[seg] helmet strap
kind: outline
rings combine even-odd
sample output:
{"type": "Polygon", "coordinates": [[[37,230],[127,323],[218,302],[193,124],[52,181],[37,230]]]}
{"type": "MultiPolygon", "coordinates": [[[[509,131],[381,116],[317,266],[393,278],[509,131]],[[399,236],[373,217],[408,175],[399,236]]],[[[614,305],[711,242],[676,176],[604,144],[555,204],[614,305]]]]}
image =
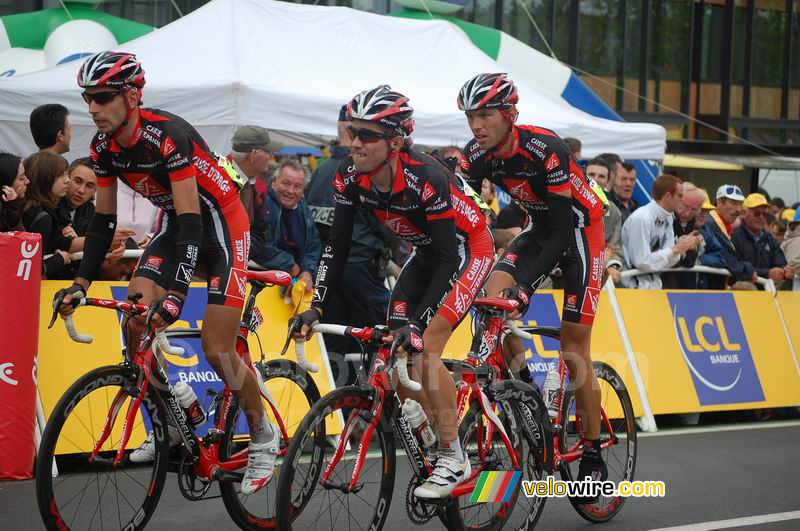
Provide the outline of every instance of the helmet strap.
{"type": "MultiPolygon", "coordinates": [[[[501,151],[507,151],[505,146],[512,147],[509,142],[512,140],[514,133],[514,122],[516,121],[517,115],[513,110],[513,106],[508,109],[498,109],[502,117],[508,122],[510,127],[508,131],[497,145],[494,148],[487,150],[494,155],[499,157],[501,151]]],[[[513,149],[509,150],[513,152],[513,149]]]]}
{"type": "MultiPolygon", "coordinates": [[[[126,94],[130,89],[126,89],[123,93],[126,109],[126,114],[125,118],[121,124],[113,134],[111,137],[120,142],[120,137],[125,127],[129,124],[131,119],[138,108],[138,106],[130,106],[127,99],[126,94]]],[[[125,146],[131,146],[134,142],[137,131],[137,128],[134,128],[126,143],[121,143],[125,146]]]]}

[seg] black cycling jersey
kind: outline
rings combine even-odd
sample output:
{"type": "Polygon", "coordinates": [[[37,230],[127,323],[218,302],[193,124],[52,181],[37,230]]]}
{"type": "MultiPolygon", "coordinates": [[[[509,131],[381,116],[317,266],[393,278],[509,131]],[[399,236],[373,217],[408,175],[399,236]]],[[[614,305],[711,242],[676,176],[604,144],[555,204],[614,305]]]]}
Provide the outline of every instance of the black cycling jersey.
{"type": "Polygon", "coordinates": [[[441,163],[428,155],[412,150],[403,150],[391,163],[395,164],[391,191],[383,193],[375,188],[368,174],[358,173],[350,156],[343,161],[333,181],[335,211],[329,239],[324,248],[318,271],[313,304],[323,308],[328,290],[338,282],[349,252],[355,209],[362,209],[392,232],[415,246],[417,253],[429,258],[429,285],[418,305],[419,312],[409,317],[421,323],[425,309],[438,306],[450,290],[461,261],[458,255],[459,240],[466,243],[472,239],[485,238],[487,231],[485,219],[479,208],[465,193],[460,181],[441,163]]]}

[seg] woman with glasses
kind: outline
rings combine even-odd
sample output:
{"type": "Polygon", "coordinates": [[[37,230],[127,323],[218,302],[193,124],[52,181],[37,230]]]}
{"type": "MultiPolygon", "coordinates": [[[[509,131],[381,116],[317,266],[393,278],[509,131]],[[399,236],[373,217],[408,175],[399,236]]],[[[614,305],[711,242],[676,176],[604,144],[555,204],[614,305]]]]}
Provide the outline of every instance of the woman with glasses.
{"type": "MultiPolygon", "coordinates": [[[[493,242],[480,209],[468,196],[445,162],[408,147],[413,125],[413,112],[406,97],[384,85],[359,93],[348,104],[350,156],[342,162],[333,180],[335,209],[329,238],[324,247],[318,270],[312,307],[299,316],[303,326],[296,338],[306,337],[310,326],[324,314],[329,295],[337,287],[348,257],[356,211],[361,210],[413,246],[413,251],[397,280],[389,303],[388,324],[399,344],[408,354],[416,354],[414,368],[423,386],[423,393],[414,397],[423,405],[438,434],[438,456],[431,477],[414,491],[415,497],[438,498],[447,496],[470,475],[469,463],[460,447],[456,414],[456,398],[454,381],[439,359],[453,330],[463,318],[488,274],[493,260],[493,242]]],[[[397,394],[412,396],[407,390],[400,387],[397,394]]]]}

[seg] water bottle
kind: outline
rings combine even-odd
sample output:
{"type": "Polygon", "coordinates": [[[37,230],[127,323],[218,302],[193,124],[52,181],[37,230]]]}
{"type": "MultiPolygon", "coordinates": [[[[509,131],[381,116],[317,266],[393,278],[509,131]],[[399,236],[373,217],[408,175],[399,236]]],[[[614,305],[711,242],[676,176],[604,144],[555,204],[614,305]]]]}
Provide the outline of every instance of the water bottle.
{"type": "Polygon", "coordinates": [[[560,404],[559,396],[561,392],[560,385],[560,378],[559,373],[555,370],[549,370],[546,376],[543,387],[543,398],[548,410],[548,414],[551,419],[555,419],[557,417],[560,404]]]}
{"type": "Polygon", "coordinates": [[[409,424],[420,440],[423,447],[427,449],[435,444],[436,440],[436,436],[428,422],[427,416],[419,403],[412,399],[406,398],[402,406],[402,411],[409,424]]]}
{"type": "Polygon", "coordinates": [[[206,418],[205,412],[199,402],[197,396],[192,388],[184,382],[180,380],[173,388],[174,393],[179,404],[184,409],[195,426],[202,424],[206,418]]]}

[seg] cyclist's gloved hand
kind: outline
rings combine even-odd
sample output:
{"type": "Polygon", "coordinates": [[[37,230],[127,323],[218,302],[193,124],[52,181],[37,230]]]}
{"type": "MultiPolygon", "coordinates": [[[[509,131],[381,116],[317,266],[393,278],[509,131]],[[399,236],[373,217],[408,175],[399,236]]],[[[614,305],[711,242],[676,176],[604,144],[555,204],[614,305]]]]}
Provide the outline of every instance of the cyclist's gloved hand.
{"type": "Polygon", "coordinates": [[[54,295],[53,305],[60,301],[60,305],[58,309],[59,313],[63,316],[69,315],[73,312],[78,300],[85,297],[85,289],[81,284],[74,283],[71,287],[59,289],[54,295]]]}
{"type": "Polygon", "coordinates": [[[420,326],[416,323],[410,320],[407,324],[393,331],[392,333],[397,342],[398,346],[403,348],[410,354],[421,353],[424,349],[423,332],[420,326]]]}
{"type": "Polygon", "coordinates": [[[184,301],[179,297],[173,294],[169,294],[151,303],[151,307],[156,315],[163,321],[164,325],[169,325],[177,321],[180,315],[184,301]]]}
{"type": "Polygon", "coordinates": [[[312,307],[307,310],[299,314],[295,317],[291,319],[289,323],[290,327],[294,327],[293,337],[296,339],[302,339],[307,338],[309,332],[314,324],[320,320],[321,312],[316,308],[312,307]],[[305,326],[305,332],[302,330],[305,326]]]}
{"type": "Polygon", "coordinates": [[[522,316],[526,313],[530,303],[531,294],[528,288],[521,286],[513,286],[515,287],[505,289],[501,292],[501,296],[518,302],[519,304],[517,310],[522,316]]]}

